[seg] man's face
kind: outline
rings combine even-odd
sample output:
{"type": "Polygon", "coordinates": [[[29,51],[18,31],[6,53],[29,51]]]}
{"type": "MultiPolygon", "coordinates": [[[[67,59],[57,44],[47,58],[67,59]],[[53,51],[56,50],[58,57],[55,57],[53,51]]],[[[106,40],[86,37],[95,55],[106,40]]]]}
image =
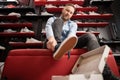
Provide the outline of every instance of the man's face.
{"type": "Polygon", "coordinates": [[[62,11],[62,12],[61,16],[64,21],[65,19],[65,21],[70,19],[74,13],[75,9],[71,6],[65,6],[62,11]]]}

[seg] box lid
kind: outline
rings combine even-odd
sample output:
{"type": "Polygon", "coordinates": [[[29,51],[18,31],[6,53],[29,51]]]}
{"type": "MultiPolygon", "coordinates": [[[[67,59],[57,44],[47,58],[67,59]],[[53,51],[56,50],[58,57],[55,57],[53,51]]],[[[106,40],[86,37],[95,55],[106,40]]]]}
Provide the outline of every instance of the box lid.
{"type": "Polygon", "coordinates": [[[106,45],[100,47],[85,53],[81,55],[80,56],[74,66],[72,70],[72,73],[77,74],[84,74],[89,75],[93,73],[97,74],[101,74],[103,72],[105,64],[106,64],[106,61],[110,51],[110,48],[106,45]]]}

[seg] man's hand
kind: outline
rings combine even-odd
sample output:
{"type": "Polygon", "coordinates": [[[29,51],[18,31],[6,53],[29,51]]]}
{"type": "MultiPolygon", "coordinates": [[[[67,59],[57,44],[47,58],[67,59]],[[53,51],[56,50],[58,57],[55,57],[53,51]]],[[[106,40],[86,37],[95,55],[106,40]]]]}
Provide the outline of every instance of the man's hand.
{"type": "Polygon", "coordinates": [[[47,44],[46,44],[48,49],[52,50],[53,52],[55,49],[56,44],[57,46],[57,42],[54,37],[50,37],[52,38],[49,38],[47,44]]]}

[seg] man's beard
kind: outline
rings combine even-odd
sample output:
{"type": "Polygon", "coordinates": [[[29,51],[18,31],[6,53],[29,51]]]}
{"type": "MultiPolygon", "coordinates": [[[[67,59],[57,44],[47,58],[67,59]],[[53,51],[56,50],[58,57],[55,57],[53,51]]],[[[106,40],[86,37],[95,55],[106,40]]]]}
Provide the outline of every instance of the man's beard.
{"type": "Polygon", "coordinates": [[[61,18],[65,21],[69,20],[69,18],[65,16],[61,18]]]}

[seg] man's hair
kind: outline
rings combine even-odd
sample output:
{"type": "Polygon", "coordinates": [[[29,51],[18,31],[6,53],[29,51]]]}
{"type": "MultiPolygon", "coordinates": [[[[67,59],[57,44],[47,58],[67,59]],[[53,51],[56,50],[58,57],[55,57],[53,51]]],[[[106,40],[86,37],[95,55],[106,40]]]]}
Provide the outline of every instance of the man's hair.
{"type": "Polygon", "coordinates": [[[76,9],[75,7],[74,4],[70,3],[68,3],[64,6],[70,6],[74,8],[75,11],[76,9]]]}

